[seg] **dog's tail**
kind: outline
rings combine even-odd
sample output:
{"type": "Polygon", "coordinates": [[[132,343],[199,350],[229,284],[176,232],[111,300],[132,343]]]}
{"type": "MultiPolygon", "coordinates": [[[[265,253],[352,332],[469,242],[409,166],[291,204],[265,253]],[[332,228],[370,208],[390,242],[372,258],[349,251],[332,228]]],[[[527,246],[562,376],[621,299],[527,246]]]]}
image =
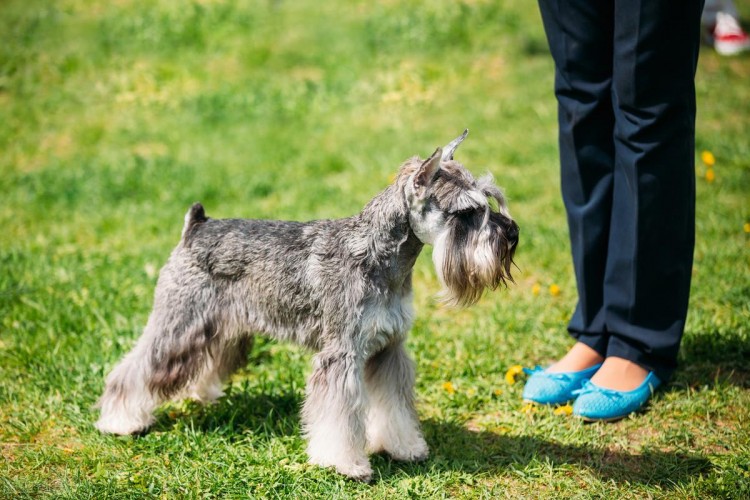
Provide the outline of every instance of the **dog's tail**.
{"type": "Polygon", "coordinates": [[[200,202],[195,202],[191,207],[185,216],[185,221],[181,238],[187,244],[190,237],[197,225],[207,222],[208,218],[205,214],[204,208],[200,202]]]}

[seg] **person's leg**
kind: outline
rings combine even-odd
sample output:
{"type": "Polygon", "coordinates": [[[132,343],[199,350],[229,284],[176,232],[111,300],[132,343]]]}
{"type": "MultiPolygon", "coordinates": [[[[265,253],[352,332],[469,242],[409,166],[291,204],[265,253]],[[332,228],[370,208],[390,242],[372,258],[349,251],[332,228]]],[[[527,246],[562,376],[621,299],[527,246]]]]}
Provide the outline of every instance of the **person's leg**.
{"type": "Polygon", "coordinates": [[[544,370],[549,373],[554,373],[577,372],[591,367],[600,364],[605,360],[604,356],[588,345],[579,341],[573,345],[563,357],[548,367],[544,370]]]}
{"type": "MultiPolygon", "coordinates": [[[[701,22],[702,26],[706,28],[713,28],[716,23],[717,13],[725,10],[725,0],[706,0],[703,10],[702,9],[701,22]]],[[[732,7],[731,2],[728,3],[732,7]]]]}
{"type": "Polygon", "coordinates": [[[687,311],[694,243],[695,184],[694,177],[695,97],[694,77],[699,49],[701,0],[615,0],[615,31],[613,81],[613,101],[616,120],[614,190],[604,286],[604,320],[610,336],[604,365],[592,380],[597,386],[627,391],[641,384],[649,370],[665,381],[674,369],[687,311]]]}
{"type": "Polygon", "coordinates": [[[613,32],[613,3],[607,2],[540,0],[539,4],[546,33],[555,65],[555,93],[558,103],[559,137],[562,194],[567,213],[574,266],[578,289],[579,301],[568,328],[571,335],[579,341],[568,354],[547,370],[554,371],[577,371],[601,362],[607,349],[608,339],[605,328],[603,305],[603,284],[608,246],[613,183],[614,155],[614,118],[611,99],[613,32]]]}

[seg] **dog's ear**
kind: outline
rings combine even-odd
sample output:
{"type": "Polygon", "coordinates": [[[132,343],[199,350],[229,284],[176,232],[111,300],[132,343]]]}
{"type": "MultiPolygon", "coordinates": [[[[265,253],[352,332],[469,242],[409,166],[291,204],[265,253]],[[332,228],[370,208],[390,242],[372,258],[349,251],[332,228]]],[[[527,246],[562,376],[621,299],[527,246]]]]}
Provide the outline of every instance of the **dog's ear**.
{"type": "Polygon", "coordinates": [[[463,133],[443,148],[442,161],[453,160],[453,156],[455,152],[458,147],[468,135],[468,129],[465,129],[463,133]]]}
{"type": "Polygon", "coordinates": [[[438,147],[432,155],[423,162],[412,178],[414,193],[419,198],[424,198],[428,191],[436,175],[439,170],[442,156],[442,148],[438,147]]]}

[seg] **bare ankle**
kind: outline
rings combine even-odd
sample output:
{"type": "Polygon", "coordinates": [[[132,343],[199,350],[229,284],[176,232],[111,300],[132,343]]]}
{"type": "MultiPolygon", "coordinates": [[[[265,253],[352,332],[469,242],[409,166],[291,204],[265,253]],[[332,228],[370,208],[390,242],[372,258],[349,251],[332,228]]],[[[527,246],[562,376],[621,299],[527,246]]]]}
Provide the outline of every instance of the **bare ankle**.
{"type": "Polygon", "coordinates": [[[604,358],[595,350],[583,343],[577,342],[560,360],[549,367],[547,371],[551,373],[579,371],[589,368],[603,362],[604,358]]]}
{"type": "Polygon", "coordinates": [[[594,376],[591,381],[597,386],[620,391],[629,391],[635,389],[642,384],[650,371],[632,361],[617,357],[612,356],[606,358],[601,368],[594,376]]]}

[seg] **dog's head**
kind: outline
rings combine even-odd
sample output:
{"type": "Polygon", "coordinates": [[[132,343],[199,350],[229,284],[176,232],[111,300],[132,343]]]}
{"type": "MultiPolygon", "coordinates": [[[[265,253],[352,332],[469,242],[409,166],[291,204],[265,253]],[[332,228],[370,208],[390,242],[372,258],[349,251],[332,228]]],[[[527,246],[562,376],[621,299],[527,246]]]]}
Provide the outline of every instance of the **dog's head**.
{"type": "Polygon", "coordinates": [[[439,278],[444,287],[442,298],[450,304],[469,305],[479,300],[486,289],[494,289],[502,283],[513,280],[511,274],[514,253],[518,242],[519,228],[508,212],[505,197],[489,174],[477,179],[459,163],[453,160],[453,153],[469,132],[465,131],[462,135],[443,148],[439,148],[426,160],[412,159],[403,165],[399,177],[409,209],[409,220],[412,231],[422,243],[434,245],[433,260],[439,278]]]}

